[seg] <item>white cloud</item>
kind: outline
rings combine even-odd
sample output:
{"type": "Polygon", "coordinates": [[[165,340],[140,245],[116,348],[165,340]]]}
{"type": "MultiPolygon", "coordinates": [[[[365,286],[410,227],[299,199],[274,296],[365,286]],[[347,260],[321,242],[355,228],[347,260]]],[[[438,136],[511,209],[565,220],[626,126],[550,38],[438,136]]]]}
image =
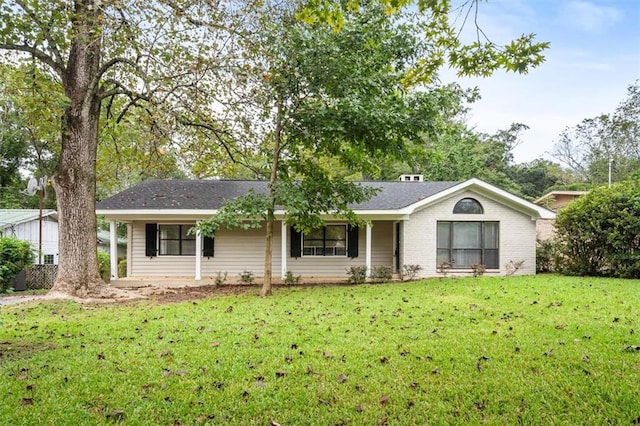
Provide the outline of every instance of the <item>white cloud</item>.
{"type": "Polygon", "coordinates": [[[572,28],[584,31],[601,31],[614,25],[623,19],[624,15],[620,10],[612,7],[598,5],[585,1],[576,0],[564,3],[559,8],[560,14],[557,18],[557,22],[572,28]]]}

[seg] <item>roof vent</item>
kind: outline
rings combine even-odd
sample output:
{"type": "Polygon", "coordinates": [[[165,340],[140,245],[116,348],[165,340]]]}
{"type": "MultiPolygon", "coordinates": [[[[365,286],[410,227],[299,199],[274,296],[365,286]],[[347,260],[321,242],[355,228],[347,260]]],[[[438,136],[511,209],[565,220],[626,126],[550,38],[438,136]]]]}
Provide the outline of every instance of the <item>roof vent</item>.
{"type": "Polygon", "coordinates": [[[419,174],[404,174],[400,176],[399,180],[405,182],[423,182],[423,175],[419,174]]]}

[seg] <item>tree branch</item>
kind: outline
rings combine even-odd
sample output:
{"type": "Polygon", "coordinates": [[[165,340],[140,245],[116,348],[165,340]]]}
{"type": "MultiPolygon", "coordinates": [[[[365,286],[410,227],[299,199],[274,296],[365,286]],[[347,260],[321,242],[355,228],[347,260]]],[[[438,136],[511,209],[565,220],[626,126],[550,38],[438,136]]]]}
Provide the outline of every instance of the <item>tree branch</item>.
{"type": "Polygon", "coordinates": [[[60,65],[61,69],[64,69],[64,61],[56,43],[51,34],[50,29],[52,26],[51,22],[45,25],[40,21],[34,11],[29,8],[22,0],[15,0],[16,2],[25,12],[36,24],[39,28],[43,35],[46,41],[48,42],[53,55],[51,58],[53,61],[60,65]]]}
{"type": "Polygon", "coordinates": [[[54,58],[42,51],[38,49],[34,46],[30,46],[26,44],[19,45],[15,44],[4,44],[0,43],[0,50],[4,50],[24,52],[29,53],[38,60],[52,68],[61,79],[65,71],[64,65],[56,62],[54,58]]]}

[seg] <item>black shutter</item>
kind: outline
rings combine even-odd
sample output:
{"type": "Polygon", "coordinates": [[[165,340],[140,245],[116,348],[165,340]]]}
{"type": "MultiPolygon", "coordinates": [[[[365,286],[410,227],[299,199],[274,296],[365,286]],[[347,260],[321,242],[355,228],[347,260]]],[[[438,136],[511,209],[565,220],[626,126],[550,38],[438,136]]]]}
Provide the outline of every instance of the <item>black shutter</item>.
{"type": "Polygon", "coordinates": [[[212,237],[204,236],[203,241],[203,256],[208,257],[213,257],[214,255],[214,238],[212,237]]]}
{"type": "Polygon", "coordinates": [[[292,258],[297,258],[301,256],[301,233],[299,232],[292,226],[290,228],[291,232],[291,236],[290,253],[292,258]]]}
{"type": "Polygon", "coordinates": [[[357,226],[353,227],[350,225],[347,227],[348,255],[350,258],[354,258],[358,257],[359,253],[359,229],[357,226]]]}
{"type": "Polygon", "coordinates": [[[157,223],[147,223],[145,226],[145,250],[146,256],[151,257],[155,257],[157,254],[157,223]]]}

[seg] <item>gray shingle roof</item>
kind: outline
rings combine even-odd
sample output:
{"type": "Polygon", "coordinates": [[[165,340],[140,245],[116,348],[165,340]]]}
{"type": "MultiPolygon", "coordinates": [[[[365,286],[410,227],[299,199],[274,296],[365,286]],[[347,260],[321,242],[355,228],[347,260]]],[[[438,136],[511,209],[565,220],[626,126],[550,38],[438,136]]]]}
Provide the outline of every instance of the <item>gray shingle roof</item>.
{"type": "MultiPolygon", "coordinates": [[[[257,193],[266,193],[267,187],[266,181],[214,180],[148,180],[102,201],[97,204],[97,210],[136,210],[167,209],[204,210],[218,209],[230,200],[245,194],[252,189],[257,193]]],[[[380,188],[380,192],[369,201],[350,207],[356,210],[394,210],[403,208],[458,184],[460,182],[395,182],[361,182],[362,185],[380,188]]]]}

